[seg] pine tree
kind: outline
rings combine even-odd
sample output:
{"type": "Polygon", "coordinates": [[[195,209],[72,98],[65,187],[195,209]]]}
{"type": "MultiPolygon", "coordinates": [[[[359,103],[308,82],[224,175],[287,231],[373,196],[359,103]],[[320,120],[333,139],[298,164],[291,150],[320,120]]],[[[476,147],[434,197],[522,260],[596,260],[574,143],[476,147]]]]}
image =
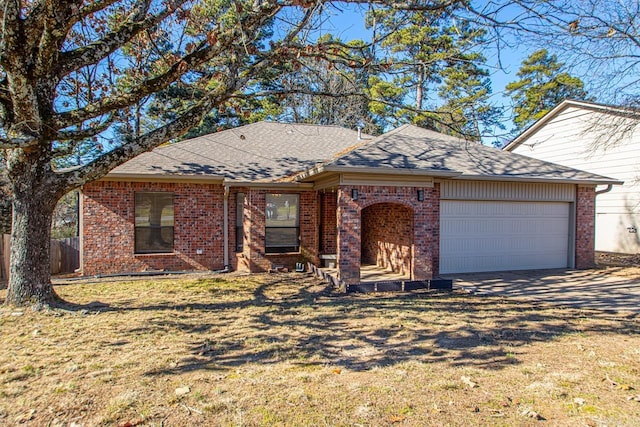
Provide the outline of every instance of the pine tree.
{"type": "Polygon", "coordinates": [[[490,87],[487,70],[483,66],[486,58],[477,52],[477,47],[483,44],[486,32],[468,20],[451,18],[450,14],[380,10],[375,10],[368,15],[368,24],[383,34],[389,34],[381,44],[383,49],[377,55],[386,57],[386,61],[371,86],[371,93],[383,100],[372,107],[376,113],[395,119],[390,126],[409,121],[422,126],[458,136],[479,139],[482,127],[495,125],[500,111],[489,104],[490,87]],[[405,104],[413,104],[413,109],[404,108],[405,104]]]}
{"type": "Polygon", "coordinates": [[[564,99],[585,99],[587,95],[582,80],[563,71],[564,64],[559,62],[555,54],[550,55],[546,49],[541,49],[534,52],[524,60],[517,74],[520,80],[509,83],[506,87],[506,94],[511,96],[514,112],[513,121],[517,131],[521,131],[542,117],[564,99]]]}

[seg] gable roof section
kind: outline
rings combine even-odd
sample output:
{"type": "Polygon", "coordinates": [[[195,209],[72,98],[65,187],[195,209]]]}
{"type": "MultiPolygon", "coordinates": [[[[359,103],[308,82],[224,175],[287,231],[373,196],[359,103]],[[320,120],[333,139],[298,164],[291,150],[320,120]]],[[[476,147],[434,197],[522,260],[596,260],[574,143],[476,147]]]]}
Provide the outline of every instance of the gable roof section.
{"type": "Polygon", "coordinates": [[[358,133],[341,127],[267,122],[261,122],[163,146],[130,160],[109,173],[105,179],[164,180],[200,180],[243,183],[289,183],[312,182],[324,176],[343,172],[467,179],[542,182],[565,182],[591,184],[616,184],[620,182],[613,179],[478,144],[411,125],[404,125],[378,137],[358,140],[358,133]]]}
{"type": "Polygon", "coordinates": [[[150,152],[144,153],[116,168],[108,174],[106,178],[156,178],[161,177],[172,178],[179,177],[231,179],[241,181],[276,181],[328,160],[337,153],[350,149],[360,144],[357,132],[342,127],[299,124],[288,124],[271,122],[256,123],[203,136],[159,147],[150,152]]]}
{"type": "Polygon", "coordinates": [[[640,120],[640,111],[630,108],[619,107],[591,102],[566,99],[560,103],[541,118],[526,129],[510,142],[503,147],[502,150],[511,151],[520,145],[531,136],[566,109],[571,107],[617,115],[630,116],[640,120]]]}
{"type": "Polygon", "coordinates": [[[327,172],[348,172],[412,173],[461,179],[545,182],[577,182],[593,184],[600,183],[619,183],[613,179],[590,173],[508,152],[439,133],[412,125],[403,125],[351,151],[332,161],[317,167],[301,176],[301,180],[310,180],[314,175],[327,172]]]}

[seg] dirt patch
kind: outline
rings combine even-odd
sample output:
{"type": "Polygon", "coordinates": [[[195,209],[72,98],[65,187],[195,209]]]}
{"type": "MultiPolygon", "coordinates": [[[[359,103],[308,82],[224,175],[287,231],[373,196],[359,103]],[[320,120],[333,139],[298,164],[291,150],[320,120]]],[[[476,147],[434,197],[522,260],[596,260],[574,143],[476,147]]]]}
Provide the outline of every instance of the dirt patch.
{"type": "Polygon", "coordinates": [[[612,274],[620,276],[640,278],[640,254],[627,254],[608,252],[600,252],[596,251],[596,262],[599,268],[605,269],[612,274]]]}
{"type": "Polygon", "coordinates": [[[55,288],[62,297],[77,304],[66,309],[45,312],[0,308],[0,424],[57,425],[249,425],[538,425],[544,418],[552,425],[640,425],[640,330],[637,317],[615,317],[584,310],[552,307],[545,304],[463,294],[418,292],[410,294],[341,295],[308,275],[287,274],[255,276],[175,277],[121,282],[73,283],[55,288]]]}
{"type": "Polygon", "coordinates": [[[608,252],[604,252],[596,251],[596,261],[598,265],[608,267],[640,267],[640,254],[627,254],[608,252]]]}

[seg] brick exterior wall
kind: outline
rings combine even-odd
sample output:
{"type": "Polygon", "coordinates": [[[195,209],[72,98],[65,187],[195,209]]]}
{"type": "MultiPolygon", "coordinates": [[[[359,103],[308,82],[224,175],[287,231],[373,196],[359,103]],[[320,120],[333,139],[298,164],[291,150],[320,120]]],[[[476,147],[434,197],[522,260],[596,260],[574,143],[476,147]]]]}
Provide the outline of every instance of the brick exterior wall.
{"type": "Polygon", "coordinates": [[[103,182],[99,181],[83,186],[83,221],[82,240],[83,274],[88,275],[155,270],[217,270],[223,268],[223,199],[224,191],[222,185],[120,182],[103,182]],[[162,192],[174,192],[174,252],[169,254],[134,254],[134,231],[135,219],[134,192],[162,192]],[[202,254],[198,254],[197,250],[202,250],[202,254]]]}
{"type": "Polygon", "coordinates": [[[400,274],[410,274],[412,261],[413,234],[413,210],[405,206],[393,203],[380,203],[364,208],[361,213],[362,228],[361,259],[362,264],[372,264],[400,274]]]}
{"type": "Polygon", "coordinates": [[[320,200],[320,254],[337,254],[337,192],[323,192],[319,194],[320,200]]]}
{"type": "Polygon", "coordinates": [[[362,210],[378,203],[399,203],[412,210],[413,214],[413,262],[411,268],[411,279],[416,280],[430,279],[438,275],[439,238],[438,234],[439,226],[439,206],[440,200],[439,183],[432,188],[424,188],[424,201],[417,201],[418,187],[373,186],[340,186],[338,193],[338,203],[337,210],[340,220],[337,239],[339,279],[346,283],[357,283],[360,277],[361,241],[362,220],[361,215],[362,210]],[[358,190],[358,200],[353,200],[351,196],[353,188],[358,190]]]}
{"type": "Polygon", "coordinates": [[[576,222],[575,269],[588,269],[595,267],[595,187],[592,186],[588,187],[577,186],[576,201],[576,222]]]}
{"type": "MultiPolygon", "coordinates": [[[[405,273],[410,271],[413,281],[438,277],[439,265],[440,188],[437,182],[433,188],[424,188],[425,201],[417,201],[418,187],[375,186],[342,186],[335,192],[300,191],[292,192],[245,188],[233,188],[228,200],[229,214],[229,253],[232,268],[252,272],[266,271],[273,265],[282,265],[291,268],[298,262],[309,261],[319,266],[319,254],[338,254],[339,279],[346,283],[359,282],[361,262],[373,263],[405,273]],[[268,192],[300,193],[300,253],[265,254],[265,197],[268,192]],[[243,251],[236,254],[236,192],[245,193],[243,214],[244,228],[243,251]],[[358,189],[358,200],[351,199],[351,190],[358,189]]],[[[155,270],[217,270],[223,268],[223,211],[224,189],[222,185],[181,183],[94,182],[83,187],[83,274],[88,275],[155,270]],[[134,193],[165,191],[174,193],[174,252],[169,254],[134,254],[134,193]]],[[[576,191],[576,233],[575,264],[578,269],[594,267],[595,187],[579,186],[576,191]]]]}

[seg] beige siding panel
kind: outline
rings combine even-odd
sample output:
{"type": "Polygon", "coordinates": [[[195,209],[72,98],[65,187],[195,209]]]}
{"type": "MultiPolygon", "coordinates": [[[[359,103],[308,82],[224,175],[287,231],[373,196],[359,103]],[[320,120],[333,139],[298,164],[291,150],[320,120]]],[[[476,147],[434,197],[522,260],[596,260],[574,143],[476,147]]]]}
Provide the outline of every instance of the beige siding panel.
{"type": "Polygon", "coordinates": [[[484,201],[441,201],[440,252],[440,274],[492,271],[555,268],[566,268],[569,263],[568,253],[569,243],[569,203],[557,202],[506,202],[484,201]]]}
{"type": "Polygon", "coordinates": [[[615,186],[611,192],[597,196],[596,203],[596,250],[617,252],[640,253],[640,240],[637,233],[629,233],[629,229],[638,229],[640,225],[640,123],[629,131],[622,131],[624,127],[615,127],[622,120],[617,116],[604,114],[600,112],[571,107],[567,109],[538,130],[513,151],[523,155],[572,167],[621,180],[625,182],[623,186],[615,186]]]}
{"type": "Polygon", "coordinates": [[[565,201],[570,202],[575,199],[575,186],[568,184],[521,183],[496,182],[488,181],[474,181],[450,180],[441,182],[441,199],[452,200],[488,200],[539,201],[565,201]]]}
{"type": "Polygon", "coordinates": [[[632,214],[619,210],[618,213],[602,213],[596,214],[596,248],[602,247],[607,249],[602,249],[610,252],[631,253],[636,253],[640,244],[640,225],[637,220],[638,214],[632,214]]]}

